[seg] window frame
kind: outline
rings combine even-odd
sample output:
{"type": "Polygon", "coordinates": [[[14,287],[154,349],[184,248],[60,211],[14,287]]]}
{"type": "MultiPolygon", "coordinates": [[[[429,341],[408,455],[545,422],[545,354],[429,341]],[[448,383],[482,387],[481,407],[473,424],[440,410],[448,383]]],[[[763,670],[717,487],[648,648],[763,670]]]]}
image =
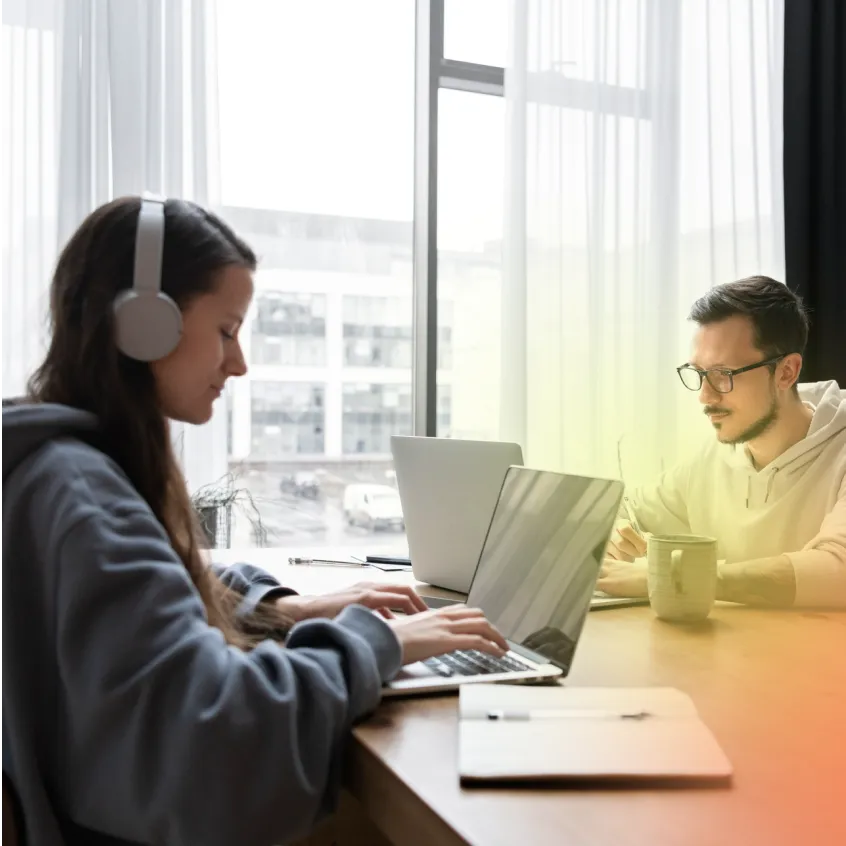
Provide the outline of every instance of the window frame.
{"type": "MultiPolygon", "coordinates": [[[[444,53],[445,0],[416,0],[415,49],[415,97],[413,240],[412,393],[412,427],[415,435],[435,437],[438,433],[438,252],[437,233],[438,211],[438,95],[441,88],[488,96],[505,97],[505,68],[447,58],[444,53]]],[[[593,110],[596,102],[603,103],[603,115],[650,119],[649,73],[641,89],[569,78],[556,74],[549,87],[552,103],[572,109],[593,110]]],[[[520,388],[509,404],[520,409],[515,429],[525,434],[525,386],[505,386],[508,390],[520,388]]],[[[647,43],[661,17],[654,13],[664,0],[645,0],[646,37],[647,43]]],[[[525,3],[513,3],[515,29],[526,31],[529,10],[525,3]]],[[[525,194],[511,198],[515,204],[525,218],[525,194]]],[[[670,28],[678,35],[678,14],[670,16],[670,28]]],[[[524,302],[511,304],[512,309],[526,308],[524,302]]],[[[665,223],[673,214],[658,212],[665,223]]],[[[657,223],[658,237],[664,228],[660,219],[657,223]]],[[[526,57],[514,56],[515,65],[526,57]]],[[[525,357],[525,349],[512,351],[525,357]]],[[[672,33],[662,32],[664,38],[672,33]]]]}

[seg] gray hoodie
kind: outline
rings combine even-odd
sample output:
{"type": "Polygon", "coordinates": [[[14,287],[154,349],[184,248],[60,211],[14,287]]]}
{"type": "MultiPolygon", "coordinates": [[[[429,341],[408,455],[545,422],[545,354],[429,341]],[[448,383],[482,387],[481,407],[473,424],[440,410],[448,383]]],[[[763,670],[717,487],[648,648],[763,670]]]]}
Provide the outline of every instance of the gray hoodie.
{"type": "MultiPolygon", "coordinates": [[[[79,842],[105,844],[166,843],[174,846],[276,844],[303,836],[336,804],[343,744],[352,723],[378,705],[381,685],[398,671],[402,652],[389,626],[360,606],[346,609],[335,621],[311,620],[294,626],[284,646],[268,640],[248,654],[226,644],[220,632],[208,625],[202,601],[157,519],[117,465],[97,448],[97,419],[68,407],[23,405],[3,409],[3,770],[15,786],[29,846],[51,846],[79,842]]],[[[248,605],[261,599],[275,585],[250,573],[238,577],[248,605]]]]}

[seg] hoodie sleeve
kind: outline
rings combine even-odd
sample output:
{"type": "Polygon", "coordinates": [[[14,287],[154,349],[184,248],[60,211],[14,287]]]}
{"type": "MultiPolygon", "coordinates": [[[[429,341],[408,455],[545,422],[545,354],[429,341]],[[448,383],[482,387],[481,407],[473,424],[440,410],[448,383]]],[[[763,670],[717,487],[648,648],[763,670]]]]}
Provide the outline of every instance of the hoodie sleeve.
{"type": "MultiPolygon", "coordinates": [[[[687,505],[690,484],[691,462],[684,462],[673,467],[662,475],[656,483],[634,489],[628,494],[629,502],[643,530],[650,533],[690,533],[687,505]]],[[[619,515],[620,521],[629,520],[624,507],[621,503],[619,515]]]]}
{"type": "Polygon", "coordinates": [[[254,565],[246,563],[237,563],[229,566],[215,564],[211,565],[212,570],[225,586],[240,594],[243,598],[238,610],[239,617],[244,618],[253,613],[261,602],[267,602],[284,596],[296,596],[297,592],[292,589],[284,587],[268,572],[254,565]]]}
{"type": "Polygon", "coordinates": [[[399,644],[390,628],[373,613],[353,605],[334,621],[316,620],[300,623],[291,630],[286,648],[267,640],[248,654],[226,644],[219,630],[209,626],[198,594],[153,515],[124,482],[127,501],[109,510],[92,504],[64,535],[54,554],[60,571],[56,592],[57,640],[62,701],[62,763],[57,788],[63,805],[75,823],[134,842],[188,844],[273,844],[303,837],[335,804],[339,789],[343,744],[353,722],[376,707],[382,683],[396,673],[401,662],[399,644]]]}
{"type": "Polygon", "coordinates": [[[846,474],[844,474],[834,506],[823,520],[819,532],[802,550],[785,554],[794,568],[796,583],[795,605],[805,607],[829,607],[846,608],[846,474]]]}

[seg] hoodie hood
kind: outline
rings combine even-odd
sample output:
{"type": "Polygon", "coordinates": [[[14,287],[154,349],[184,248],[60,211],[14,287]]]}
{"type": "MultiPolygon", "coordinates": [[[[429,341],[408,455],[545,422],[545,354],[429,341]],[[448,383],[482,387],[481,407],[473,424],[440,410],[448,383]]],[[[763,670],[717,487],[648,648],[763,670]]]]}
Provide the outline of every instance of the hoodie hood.
{"type": "Polygon", "coordinates": [[[721,448],[724,459],[732,468],[745,472],[747,480],[746,506],[761,500],[768,503],[779,473],[789,478],[813,462],[834,438],[846,437],[846,390],[841,390],[835,380],[814,383],[800,384],[798,389],[800,401],[813,409],[814,413],[807,435],[775,459],[760,471],[755,468],[746,450],[735,446],[721,448]],[[755,490],[764,484],[763,490],[755,490]]]}
{"type": "Polygon", "coordinates": [[[846,389],[841,389],[835,380],[799,385],[799,396],[801,400],[815,409],[814,416],[808,434],[802,443],[822,435],[822,440],[826,440],[846,428],[846,389]]]}
{"type": "Polygon", "coordinates": [[[2,468],[3,482],[29,456],[49,441],[62,437],[74,437],[90,442],[98,427],[98,421],[95,415],[72,407],[55,404],[8,403],[4,401],[2,413],[2,468]]]}
{"type": "MultiPolygon", "coordinates": [[[[802,402],[813,409],[814,413],[807,435],[764,468],[762,473],[787,467],[803,457],[809,458],[831,439],[842,433],[846,428],[846,390],[840,389],[836,381],[829,381],[799,385],[799,397],[802,402]]],[[[745,449],[730,446],[723,449],[724,458],[729,465],[738,468],[745,467],[753,473],[757,472],[751,462],[745,449]]]]}

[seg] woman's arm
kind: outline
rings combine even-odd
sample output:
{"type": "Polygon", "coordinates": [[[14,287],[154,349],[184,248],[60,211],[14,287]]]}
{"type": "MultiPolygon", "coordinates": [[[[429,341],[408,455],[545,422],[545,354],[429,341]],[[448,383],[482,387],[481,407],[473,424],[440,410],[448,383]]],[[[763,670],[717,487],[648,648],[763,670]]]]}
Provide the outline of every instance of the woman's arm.
{"type": "Polygon", "coordinates": [[[248,563],[237,563],[228,566],[212,563],[211,569],[224,585],[244,597],[238,609],[238,617],[247,617],[254,612],[260,603],[273,601],[282,597],[299,595],[295,590],[282,586],[275,577],[263,569],[248,563]]]}
{"type": "Polygon", "coordinates": [[[293,627],[285,648],[266,640],[248,654],[226,644],[220,632],[209,626],[198,594],[159,524],[123,480],[123,506],[109,511],[89,503],[58,544],[56,606],[62,725],[61,771],[54,774],[58,801],[77,824],[129,840],[181,844],[268,844],[301,838],[337,802],[344,740],[352,723],[377,705],[383,683],[397,672],[401,659],[399,643],[390,628],[369,611],[348,607],[335,621],[309,620],[293,627]]]}

